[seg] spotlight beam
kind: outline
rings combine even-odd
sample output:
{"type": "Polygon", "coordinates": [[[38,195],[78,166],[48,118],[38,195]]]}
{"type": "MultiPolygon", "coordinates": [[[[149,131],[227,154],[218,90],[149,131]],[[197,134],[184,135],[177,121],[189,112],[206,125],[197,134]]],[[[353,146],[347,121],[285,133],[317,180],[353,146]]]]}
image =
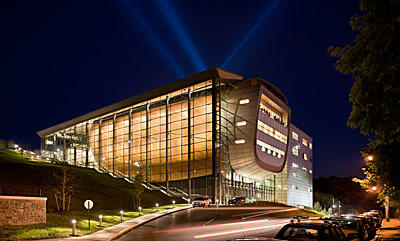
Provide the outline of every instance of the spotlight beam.
{"type": "Polygon", "coordinates": [[[154,49],[158,49],[161,55],[174,71],[178,78],[182,78],[186,75],[183,70],[179,64],[178,64],[173,55],[169,50],[166,45],[157,34],[150,25],[150,24],[141,12],[137,5],[133,4],[133,2],[128,0],[118,0],[119,6],[121,9],[121,11],[125,13],[127,19],[133,27],[138,28],[144,33],[144,36],[154,48],[154,49]]]}
{"type": "Polygon", "coordinates": [[[258,20],[244,37],[238,45],[232,52],[225,61],[222,66],[223,67],[225,67],[239,51],[248,41],[255,31],[261,24],[265,19],[271,12],[276,6],[279,0],[274,0],[270,6],[268,7],[264,13],[258,20]]]}
{"type": "Polygon", "coordinates": [[[202,71],[206,68],[204,63],[201,58],[199,53],[195,47],[181,21],[168,0],[158,0],[154,2],[156,2],[161,13],[163,15],[170,27],[174,32],[178,40],[195,66],[198,72],[202,71]]]}

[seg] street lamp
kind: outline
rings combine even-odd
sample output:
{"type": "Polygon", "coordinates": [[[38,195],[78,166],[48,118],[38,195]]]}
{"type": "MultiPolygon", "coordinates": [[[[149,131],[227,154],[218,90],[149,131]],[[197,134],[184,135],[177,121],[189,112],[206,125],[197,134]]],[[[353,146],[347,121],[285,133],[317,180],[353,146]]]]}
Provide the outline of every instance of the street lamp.
{"type": "Polygon", "coordinates": [[[103,216],[101,215],[99,215],[99,226],[101,227],[102,226],[102,222],[103,216]]]}
{"type": "Polygon", "coordinates": [[[374,159],[372,155],[370,155],[366,158],[370,161],[372,161],[374,159]]]}
{"type": "Polygon", "coordinates": [[[76,236],[76,221],[77,223],[76,219],[72,219],[71,224],[72,222],[72,235],[75,236],[76,236]]]}
{"type": "Polygon", "coordinates": [[[376,191],[377,190],[377,186],[373,186],[371,189],[372,191],[376,191]]]}

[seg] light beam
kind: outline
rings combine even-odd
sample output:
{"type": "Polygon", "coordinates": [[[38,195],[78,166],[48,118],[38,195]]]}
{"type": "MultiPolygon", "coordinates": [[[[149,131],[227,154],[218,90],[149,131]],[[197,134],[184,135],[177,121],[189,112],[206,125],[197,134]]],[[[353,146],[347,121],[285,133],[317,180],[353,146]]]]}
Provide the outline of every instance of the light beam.
{"type": "Polygon", "coordinates": [[[253,26],[241,41],[238,45],[232,52],[225,61],[222,66],[223,67],[225,67],[239,51],[248,41],[255,31],[261,24],[265,19],[271,12],[276,6],[279,1],[280,0],[274,0],[270,6],[268,7],[264,13],[253,26]]]}
{"type": "Polygon", "coordinates": [[[133,27],[139,27],[142,32],[143,32],[145,37],[154,48],[159,50],[160,54],[166,61],[174,71],[178,78],[182,78],[185,76],[184,72],[181,67],[177,62],[174,57],[172,53],[170,52],[165,44],[153,29],[142,13],[141,9],[131,1],[127,0],[118,0],[121,10],[125,13],[127,19],[133,27]]]}
{"type": "Polygon", "coordinates": [[[204,63],[201,58],[199,53],[195,47],[181,21],[168,0],[158,0],[154,2],[156,2],[161,13],[167,21],[167,22],[176,35],[178,40],[195,66],[198,72],[202,71],[206,68],[204,63]]]}

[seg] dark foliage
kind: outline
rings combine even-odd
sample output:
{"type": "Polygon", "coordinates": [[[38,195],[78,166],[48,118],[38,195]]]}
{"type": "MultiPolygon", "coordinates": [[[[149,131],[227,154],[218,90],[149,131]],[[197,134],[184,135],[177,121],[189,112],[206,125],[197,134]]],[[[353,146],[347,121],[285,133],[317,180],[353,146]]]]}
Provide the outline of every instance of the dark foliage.
{"type": "Polygon", "coordinates": [[[341,201],[342,205],[342,212],[360,212],[378,208],[377,207],[376,196],[374,193],[367,192],[357,183],[353,182],[351,177],[334,177],[321,177],[317,179],[314,179],[313,188],[314,186],[314,202],[320,202],[323,207],[327,209],[332,206],[332,196],[337,200],[341,201]]]}

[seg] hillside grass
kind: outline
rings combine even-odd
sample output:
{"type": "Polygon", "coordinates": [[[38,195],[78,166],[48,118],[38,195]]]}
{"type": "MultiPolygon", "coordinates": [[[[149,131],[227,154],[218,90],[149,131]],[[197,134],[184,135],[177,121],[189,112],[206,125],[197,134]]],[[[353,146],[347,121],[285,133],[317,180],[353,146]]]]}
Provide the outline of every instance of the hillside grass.
{"type": "MultiPolygon", "coordinates": [[[[121,223],[120,210],[96,210],[91,213],[90,230],[88,227],[88,212],[83,210],[79,211],[72,211],[64,214],[56,213],[47,214],[47,222],[42,224],[0,227],[0,240],[29,240],[34,239],[57,238],[72,237],[72,219],[77,219],[77,236],[80,236],[92,233],[105,228],[121,223]],[[102,227],[99,226],[99,217],[100,213],[103,217],[102,227]]],[[[123,220],[121,221],[126,221],[140,216],[137,211],[127,211],[124,211],[123,220]]],[[[151,214],[157,211],[155,207],[147,208],[142,210],[141,215],[151,214]]],[[[172,205],[158,206],[158,211],[169,209],[174,207],[172,205]]],[[[184,206],[188,204],[178,204],[177,206],[184,206]]]]}
{"type": "MultiPolygon", "coordinates": [[[[83,209],[83,202],[88,199],[94,201],[94,210],[110,210],[133,209],[132,185],[124,180],[111,177],[109,174],[99,173],[93,169],[71,166],[65,166],[53,164],[34,159],[33,160],[28,156],[15,151],[2,149],[0,151],[0,194],[6,195],[8,190],[27,196],[30,194],[38,196],[41,191],[41,196],[47,197],[47,212],[54,212],[56,209],[56,205],[53,188],[54,184],[54,174],[61,175],[62,168],[66,168],[69,175],[74,177],[74,185],[77,192],[72,197],[70,211],[78,211],[83,209]]],[[[158,191],[150,191],[145,189],[142,198],[141,207],[149,207],[154,206],[156,202],[162,205],[169,205],[174,199],[167,196],[158,191]]],[[[183,203],[182,199],[176,199],[176,203],[183,203]]]]}
{"type": "MultiPolygon", "coordinates": [[[[79,236],[91,233],[104,228],[120,223],[120,211],[124,209],[124,217],[123,221],[138,217],[139,213],[133,207],[132,191],[133,189],[131,184],[122,179],[114,178],[107,174],[98,172],[92,169],[72,166],[65,166],[48,163],[16,151],[5,149],[0,149],[0,195],[7,195],[11,192],[21,196],[38,196],[41,192],[41,196],[47,197],[47,222],[42,224],[11,226],[6,226],[0,227],[0,240],[21,240],[51,238],[68,237],[72,234],[72,230],[71,219],[77,219],[77,233],[79,236]],[[63,168],[66,168],[68,175],[74,177],[74,185],[77,191],[72,197],[70,211],[63,213],[56,212],[56,205],[53,188],[54,182],[54,173],[61,175],[63,168]],[[94,204],[92,211],[92,218],[90,231],[88,228],[88,213],[83,206],[83,202],[88,199],[92,200],[94,204]],[[99,227],[99,215],[103,214],[103,226],[99,227]]],[[[156,212],[155,203],[160,203],[159,210],[172,208],[172,199],[179,203],[184,203],[184,200],[171,198],[158,191],[151,191],[144,189],[141,199],[142,213],[147,214],[156,212]]],[[[182,206],[187,204],[176,204],[176,206],[182,206]]]]}

